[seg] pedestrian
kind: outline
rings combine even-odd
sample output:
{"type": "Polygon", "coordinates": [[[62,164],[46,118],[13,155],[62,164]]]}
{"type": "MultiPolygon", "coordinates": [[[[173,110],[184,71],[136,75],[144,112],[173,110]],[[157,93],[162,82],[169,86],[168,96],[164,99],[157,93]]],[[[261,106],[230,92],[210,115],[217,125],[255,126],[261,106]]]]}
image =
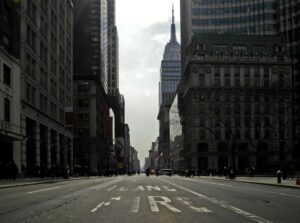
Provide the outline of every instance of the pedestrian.
{"type": "Polygon", "coordinates": [[[15,181],[18,173],[18,168],[13,160],[12,162],[11,162],[9,167],[12,180],[15,181]]]}
{"type": "Polygon", "coordinates": [[[69,175],[70,171],[69,169],[69,165],[66,165],[65,168],[65,178],[68,179],[69,179],[69,175]]]}
{"type": "Polygon", "coordinates": [[[23,178],[25,177],[26,173],[26,168],[24,164],[22,164],[21,167],[21,174],[23,178]]]}
{"type": "Polygon", "coordinates": [[[277,183],[281,183],[282,172],[279,168],[277,172],[276,171],[277,175],[277,183]]]}

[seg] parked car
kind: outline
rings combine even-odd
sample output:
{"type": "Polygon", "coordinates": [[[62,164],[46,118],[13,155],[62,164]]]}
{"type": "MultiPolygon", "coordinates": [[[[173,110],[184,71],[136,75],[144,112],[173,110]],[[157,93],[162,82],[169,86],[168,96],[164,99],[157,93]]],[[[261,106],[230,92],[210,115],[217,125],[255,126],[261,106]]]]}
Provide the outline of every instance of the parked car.
{"type": "Polygon", "coordinates": [[[172,176],[172,170],[170,169],[161,169],[160,171],[160,175],[163,175],[172,176]]]}

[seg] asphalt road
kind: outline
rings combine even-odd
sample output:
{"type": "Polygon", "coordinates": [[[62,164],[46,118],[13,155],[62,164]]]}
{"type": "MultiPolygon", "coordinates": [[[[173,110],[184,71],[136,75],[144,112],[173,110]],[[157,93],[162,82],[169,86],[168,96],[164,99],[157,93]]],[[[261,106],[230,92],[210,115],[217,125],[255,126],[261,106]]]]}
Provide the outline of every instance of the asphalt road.
{"type": "Polygon", "coordinates": [[[34,185],[12,188],[0,189],[0,223],[37,222],[47,223],[88,222],[106,222],[137,223],[158,222],[164,223],[173,222],[203,222],[207,223],[214,222],[234,223],[239,222],[282,222],[293,223],[300,222],[300,190],[296,189],[243,183],[230,181],[205,180],[196,178],[171,177],[163,176],[158,177],[141,175],[141,176],[102,178],[95,178],[34,185]]]}

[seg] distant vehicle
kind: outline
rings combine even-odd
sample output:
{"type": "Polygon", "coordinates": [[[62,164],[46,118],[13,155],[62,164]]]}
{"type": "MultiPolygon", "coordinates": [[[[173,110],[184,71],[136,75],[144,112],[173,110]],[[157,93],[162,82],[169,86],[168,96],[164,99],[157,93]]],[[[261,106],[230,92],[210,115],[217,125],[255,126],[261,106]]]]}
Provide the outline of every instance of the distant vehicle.
{"type": "Polygon", "coordinates": [[[151,171],[150,169],[150,175],[155,175],[156,173],[156,171],[152,169],[151,171]]]}
{"type": "Polygon", "coordinates": [[[160,175],[163,175],[172,176],[172,170],[170,169],[161,169],[160,171],[160,175]]]}

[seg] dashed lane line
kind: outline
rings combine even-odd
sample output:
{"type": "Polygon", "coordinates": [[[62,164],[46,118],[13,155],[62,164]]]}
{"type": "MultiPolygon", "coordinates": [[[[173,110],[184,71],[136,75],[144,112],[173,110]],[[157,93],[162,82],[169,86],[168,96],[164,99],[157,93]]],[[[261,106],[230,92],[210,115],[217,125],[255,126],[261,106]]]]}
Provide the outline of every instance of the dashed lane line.
{"type": "Polygon", "coordinates": [[[115,185],[111,187],[106,190],[110,191],[117,187],[117,185],[115,185]]]}
{"type": "Polygon", "coordinates": [[[199,197],[207,200],[214,204],[218,205],[235,213],[241,215],[254,221],[254,222],[261,223],[272,223],[272,222],[268,220],[253,214],[246,211],[238,208],[226,203],[227,202],[217,200],[216,198],[211,198],[199,193],[184,187],[170,182],[163,179],[159,178],[159,180],[170,184],[185,191],[195,195],[199,197]]]}
{"type": "Polygon", "coordinates": [[[28,194],[32,194],[46,191],[53,190],[61,188],[60,186],[56,187],[49,188],[38,190],[27,192],[28,194]]]}

